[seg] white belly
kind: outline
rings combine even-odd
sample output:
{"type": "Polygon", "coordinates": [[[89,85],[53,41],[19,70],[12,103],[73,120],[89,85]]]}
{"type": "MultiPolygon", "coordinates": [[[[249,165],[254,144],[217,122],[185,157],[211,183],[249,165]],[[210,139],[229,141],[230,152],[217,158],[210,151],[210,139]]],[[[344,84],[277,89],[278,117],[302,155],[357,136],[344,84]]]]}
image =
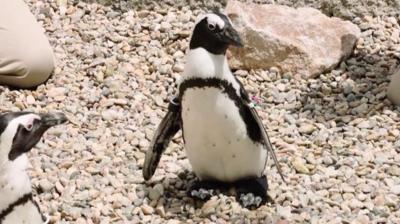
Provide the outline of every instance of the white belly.
{"type": "Polygon", "coordinates": [[[3,222],[3,224],[19,224],[17,223],[26,224],[43,224],[43,221],[41,215],[38,211],[37,207],[30,201],[28,201],[28,202],[22,205],[15,207],[13,211],[9,214],[8,214],[3,222]]]}
{"type": "Polygon", "coordinates": [[[261,144],[254,142],[248,137],[245,124],[240,116],[239,111],[232,100],[218,88],[192,88],[185,91],[182,101],[182,115],[185,146],[188,158],[196,175],[201,179],[212,179],[226,182],[230,182],[247,177],[257,177],[261,176],[264,170],[266,161],[267,151],[261,144]]]}

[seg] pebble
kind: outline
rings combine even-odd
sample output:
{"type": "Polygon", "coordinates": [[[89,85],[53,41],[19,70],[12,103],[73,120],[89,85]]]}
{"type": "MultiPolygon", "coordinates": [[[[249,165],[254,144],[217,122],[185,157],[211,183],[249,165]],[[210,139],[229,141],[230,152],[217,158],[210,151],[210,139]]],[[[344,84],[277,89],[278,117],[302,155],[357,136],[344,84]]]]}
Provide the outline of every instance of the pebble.
{"type": "Polygon", "coordinates": [[[215,213],[216,212],[216,208],[218,204],[217,198],[215,197],[213,197],[205,203],[204,204],[201,209],[201,213],[203,217],[205,217],[215,213]]]}
{"type": "Polygon", "coordinates": [[[400,185],[395,185],[390,188],[391,193],[398,195],[400,195],[400,185]]]}
{"type": "Polygon", "coordinates": [[[175,64],[172,69],[174,72],[180,72],[178,73],[183,72],[184,68],[185,67],[181,64],[175,64]]]}
{"type": "Polygon", "coordinates": [[[282,217],[286,218],[290,218],[291,216],[291,207],[287,206],[283,207],[284,206],[277,205],[277,213],[282,217]]]}
{"type": "Polygon", "coordinates": [[[50,189],[51,191],[54,187],[54,186],[51,182],[46,179],[42,179],[39,183],[39,186],[42,191],[46,192],[50,192],[50,189]]]}
{"type": "Polygon", "coordinates": [[[292,164],[296,171],[302,174],[308,174],[310,173],[309,169],[305,166],[305,164],[304,160],[298,157],[296,158],[292,161],[292,164]]]}
{"type": "Polygon", "coordinates": [[[315,128],[315,126],[311,124],[304,124],[300,126],[299,131],[300,133],[305,134],[312,134],[314,132],[315,128]]]}
{"type": "Polygon", "coordinates": [[[154,213],[154,208],[148,205],[144,204],[141,206],[141,209],[144,215],[150,215],[154,213]]]}
{"type": "Polygon", "coordinates": [[[365,121],[363,121],[357,125],[358,128],[363,129],[367,129],[371,127],[371,125],[369,121],[367,120],[365,121]]]}
{"type": "Polygon", "coordinates": [[[351,79],[347,79],[343,84],[343,93],[346,95],[351,94],[349,93],[353,92],[353,90],[355,87],[355,82],[352,80],[351,79]]]}
{"type": "Polygon", "coordinates": [[[35,99],[32,95],[28,95],[26,98],[27,105],[28,104],[34,104],[35,103],[35,99]]]}
{"type": "Polygon", "coordinates": [[[106,110],[101,113],[102,118],[107,121],[109,121],[114,120],[118,118],[118,112],[114,110],[110,109],[108,110],[106,110]]]}
{"type": "Polygon", "coordinates": [[[154,187],[149,190],[149,198],[152,200],[158,200],[164,193],[164,189],[162,184],[156,184],[154,187]]]}
{"type": "Polygon", "coordinates": [[[163,206],[157,206],[156,211],[156,213],[160,216],[164,218],[166,215],[165,210],[163,206]]]}

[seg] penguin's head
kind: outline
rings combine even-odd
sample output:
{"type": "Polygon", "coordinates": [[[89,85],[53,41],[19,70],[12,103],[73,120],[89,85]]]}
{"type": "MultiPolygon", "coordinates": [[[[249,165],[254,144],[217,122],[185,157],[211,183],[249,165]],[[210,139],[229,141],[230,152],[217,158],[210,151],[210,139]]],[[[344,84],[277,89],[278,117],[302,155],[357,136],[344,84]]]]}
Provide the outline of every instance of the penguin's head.
{"type": "Polygon", "coordinates": [[[39,114],[28,112],[11,112],[0,115],[0,166],[8,162],[12,163],[14,161],[20,156],[29,151],[37,144],[46,130],[53,126],[66,122],[67,120],[66,116],[62,113],[43,114],[39,114]]]}
{"type": "Polygon", "coordinates": [[[218,12],[214,12],[201,17],[196,24],[194,29],[192,35],[190,43],[190,49],[201,47],[214,54],[225,54],[225,53],[230,44],[231,45],[239,47],[242,47],[243,45],[242,41],[237,31],[233,27],[228,17],[223,14],[218,12]]]}

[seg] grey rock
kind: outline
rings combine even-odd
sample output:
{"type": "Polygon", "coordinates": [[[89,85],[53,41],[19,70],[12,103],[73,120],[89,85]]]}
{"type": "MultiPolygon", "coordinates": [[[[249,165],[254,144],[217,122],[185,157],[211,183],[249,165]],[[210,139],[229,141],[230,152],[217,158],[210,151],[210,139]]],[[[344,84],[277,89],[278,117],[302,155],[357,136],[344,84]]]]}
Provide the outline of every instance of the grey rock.
{"type": "Polygon", "coordinates": [[[299,132],[303,134],[312,134],[314,132],[315,128],[312,124],[302,124],[299,129],[299,132]]]}
{"type": "Polygon", "coordinates": [[[149,190],[149,198],[152,200],[158,200],[164,193],[164,188],[162,184],[156,184],[154,187],[149,190]]]}
{"type": "Polygon", "coordinates": [[[400,195],[400,185],[395,185],[390,188],[391,193],[398,195],[400,195]]]}
{"type": "Polygon", "coordinates": [[[45,179],[43,179],[39,182],[39,186],[41,190],[45,192],[49,192],[54,188],[54,184],[52,184],[49,180],[45,179]]]}
{"type": "Polygon", "coordinates": [[[288,206],[283,207],[283,206],[278,205],[277,208],[277,213],[282,217],[286,218],[290,218],[291,216],[291,208],[288,206]]]}

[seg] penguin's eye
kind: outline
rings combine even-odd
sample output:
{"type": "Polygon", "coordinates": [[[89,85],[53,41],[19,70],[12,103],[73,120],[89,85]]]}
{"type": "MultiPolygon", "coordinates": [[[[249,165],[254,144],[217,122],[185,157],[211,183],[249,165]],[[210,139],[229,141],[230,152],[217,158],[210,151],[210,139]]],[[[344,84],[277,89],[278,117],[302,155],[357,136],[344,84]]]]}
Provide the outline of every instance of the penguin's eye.
{"type": "Polygon", "coordinates": [[[31,131],[33,127],[33,124],[29,124],[28,125],[27,124],[25,128],[27,131],[31,131]]]}
{"type": "Polygon", "coordinates": [[[208,24],[208,26],[209,30],[214,31],[216,27],[214,24],[208,24]]]}

